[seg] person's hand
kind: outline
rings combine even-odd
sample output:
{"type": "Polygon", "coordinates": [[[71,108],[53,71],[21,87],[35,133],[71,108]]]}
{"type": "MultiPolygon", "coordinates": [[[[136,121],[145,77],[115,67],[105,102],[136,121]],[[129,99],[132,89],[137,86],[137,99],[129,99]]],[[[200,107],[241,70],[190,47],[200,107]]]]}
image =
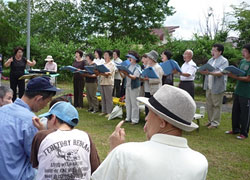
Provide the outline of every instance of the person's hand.
{"type": "Polygon", "coordinates": [[[124,75],[129,76],[128,72],[126,71],[122,71],[124,75]]]}
{"type": "Polygon", "coordinates": [[[97,76],[101,75],[100,74],[100,72],[99,71],[95,69],[94,72],[96,75],[97,76]]]}
{"type": "Polygon", "coordinates": [[[200,71],[200,73],[204,75],[208,75],[209,73],[209,71],[207,70],[203,71],[200,71]]]}
{"type": "Polygon", "coordinates": [[[13,62],[13,57],[9,58],[8,60],[10,63],[13,62]]]}
{"type": "Polygon", "coordinates": [[[32,118],[33,125],[40,131],[41,130],[45,130],[46,129],[42,123],[41,123],[40,119],[36,116],[32,118]]]}
{"type": "Polygon", "coordinates": [[[110,147],[110,151],[111,151],[116,147],[121,144],[125,142],[125,130],[126,129],[122,128],[121,127],[124,122],[125,121],[120,121],[116,127],[114,132],[110,135],[109,139],[110,147]]]}
{"type": "Polygon", "coordinates": [[[144,77],[145,82],[146,81],[150,79],[146,76],[147,77],[144,77]]]}
{"type": "Polygon", "coordinates": [[[172,72],[172,74],[177,74],[179,72],[175,69],[173,69],[172,72]]]}
{"type": "Polygon", "coordinates": [[[234,74],[230,73],[226,74],[228,75],[228,77],[235,79],[237,79],[237,76],[234,74]]]}
{"type": "Polygon", "coordinates": [[[35,66],[36,62],[33,58],[32,62],[35,66]]]}

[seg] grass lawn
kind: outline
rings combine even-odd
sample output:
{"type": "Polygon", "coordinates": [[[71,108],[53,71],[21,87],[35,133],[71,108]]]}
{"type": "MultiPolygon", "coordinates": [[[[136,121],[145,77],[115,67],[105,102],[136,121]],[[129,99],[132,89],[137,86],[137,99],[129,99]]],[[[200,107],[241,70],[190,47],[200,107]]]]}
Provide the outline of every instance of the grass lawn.
{"type": "MultiPolygon", "coordinates": [[[[223,113],[222,118],[221,125],[216,129],[208,130],[204,125],[207,121],[207,117],[203,118],[200,123],[201,125],[199,131],[194,131],[190,133],[184,132],[183,136],[188,139],[189,146],[193,149],[200,152],[205,155],[209,163],[209,167],[207,179],[210,180],[250,180],[250,138],[243,141],[237,140],[235,135],[228,135],[224,134],[225,131],[231,129],[231,113],[223,113]]],[[[114,128],[121,119],[108,120],[104,117],[98,116],[98,114],[92,114],[87,112],[87,103],[85,97],[84,104],[84,109],[78,109],[80,117],[80,121],[76,128],[81,129],[88,132],[91,136],[93,140],[97,147],[98,153],[102,161],[108,153],[109,149],[108,140],[109,135],[113,132],[114,128]]],[[[144,116],[141,112],[141,119],[139,124],[134,126],[126,123],[122,126],[126,129],[126,142],[134,141],[138,142],[146,140],[145,135],[143,131],[144,121],[144,116]]],[[[47,108],[42,111],[42,112],[46,112],[47,108]]]]}
{"type": "MultiPolygon", "coordinates": [[[[207,117],[201,119],[199,131],[194,131],[190,133],[183,132],[183,136],[188,139],[189,146],[193,149],[200,152],[206,156],[209,166],[207,180],[250,180],[250,138],[243,141],[237,140],[235,135],[226,135],[224,132],[231,129],[231,113],[222,113],[221,125],[216,129],[208,130],[204,125],[207,121],[207,117]]],[[[84,98],[84,109],[78,109],[80,117],[80,121],[76,128],[86,131],[90,134],[97,148],[101,161],[105,158],[109,150],[108,139],[109,135],[113,132],[114,128],[121,119],[110,120],[109,122],[105,117],[101,117],[96,114],[87,113],[87,105],[86,98],[84,98]]],[[[126,141],[129,142],[134,141],[139,142],[147,140],[143,131],[144,121],[144,115],[141,113],[141,119],[139,124],[134,126],[125,123],[123,126],[126,131],[126,141]]],[[[72,93],[72,83],[59,82],[57,86],[65,90],[61,93],[63,94],[72,93]]],[[[204,101],[205,97],[201,95],[197,96],[195,100],[204,101]]],[[[49,109],[46,108],[38,113],[41,114],[49,109]]]]}

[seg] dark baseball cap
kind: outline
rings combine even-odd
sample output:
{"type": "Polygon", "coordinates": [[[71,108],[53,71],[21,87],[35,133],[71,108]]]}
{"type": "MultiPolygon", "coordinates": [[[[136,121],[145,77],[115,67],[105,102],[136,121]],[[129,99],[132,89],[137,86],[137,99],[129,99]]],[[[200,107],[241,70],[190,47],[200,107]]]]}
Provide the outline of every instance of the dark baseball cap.
{"type": "Polygon", "coordinates": [[[28,83],[26,88],[26,92],[41,91],[59,91],[61,90],[53,86],[50,82],[50,78],[45,76],[41,76],[43,77],[38,77],[31,79],[28,83]]]}

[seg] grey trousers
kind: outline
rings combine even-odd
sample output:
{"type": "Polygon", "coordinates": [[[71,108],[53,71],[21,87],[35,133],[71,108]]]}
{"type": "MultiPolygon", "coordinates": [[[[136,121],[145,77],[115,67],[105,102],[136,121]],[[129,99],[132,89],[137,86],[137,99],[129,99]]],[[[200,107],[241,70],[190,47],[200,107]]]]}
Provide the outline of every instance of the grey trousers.
{"type": "Polygon", "coordinates": [[[110,114],[112,112],[113,108],[113,96],[112,98],[113,86],[111,85],[102,85],[100,86],[101,88],[101,95],[102,101],[101,99],[102,107],[102,113],[105,113],[110,114]]]}
{"type": "Polygon", "coordinates": [[[211,124],[213,126],[218,126],[220,125],[221,115],[222,102],[224,93],[223,92],[219,94],[213,94],[212,95],[211,90],[206,90],[206,104],[208,116],[208,120],[211,124]]]}
{"type": "Polygon", "coordinates": [[[126,107],[126,121],[132,121],[134,123],[138,123],[139,121],[139,103],[136,99],[139,95],[140,90],[140,86],[139,88],[131,89],[131,87],[126,87],[125,101],[126,107]]]}
{"type": "Polygon", "coordinates": [[[97,88],[97,83],[86,83],[88,82],[85,83],[86,89],[87,97],[89,108],[89,109],[93,109],[94,111],[98,111],[98,101],[96,96],[97,88]]]}

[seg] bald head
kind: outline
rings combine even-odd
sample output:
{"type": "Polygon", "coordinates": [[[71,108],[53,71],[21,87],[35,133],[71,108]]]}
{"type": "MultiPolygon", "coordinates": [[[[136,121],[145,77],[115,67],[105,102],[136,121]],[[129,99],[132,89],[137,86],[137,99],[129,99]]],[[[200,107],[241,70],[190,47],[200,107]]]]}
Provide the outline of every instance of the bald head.
{"type": "Polygon", "coordinates": [[[193,51],[189,49],[188,49],[184,52],[183,57],[185,62],[188,62],[192,59],[193,55],[193,51]]]}

